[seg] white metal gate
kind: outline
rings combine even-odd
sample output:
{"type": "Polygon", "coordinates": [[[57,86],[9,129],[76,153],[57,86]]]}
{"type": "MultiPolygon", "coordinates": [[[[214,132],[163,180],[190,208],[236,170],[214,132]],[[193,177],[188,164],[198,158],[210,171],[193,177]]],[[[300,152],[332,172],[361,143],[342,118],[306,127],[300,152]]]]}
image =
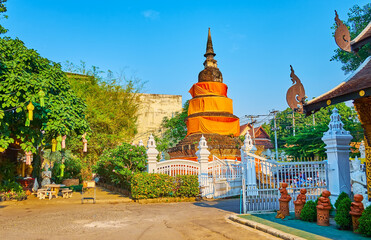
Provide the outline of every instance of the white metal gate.
{"type": "Polygon", "coordinates": [[[292,198],[290,202],[290,209],[293,210],[294,208],[293,202],[296,198],[302,188],[307,189],[307,200],[315,200],[327,186],[327,161],[305,162],[279,162],[272,160],[268,160],[250,153],[250,155],[244,163],[244,172],[255,172],[256,178],[256,185],[252,184],[246,179],[250,176],[244,174],[243,176],[245,184],[243,184],[243,213],[254,211],[269,211],[278,210],[279,206],[279,182],[285,182],[289,185],[287,189],[292,198]],[[247,171],[253,167],[255,171],[247,171]]]}

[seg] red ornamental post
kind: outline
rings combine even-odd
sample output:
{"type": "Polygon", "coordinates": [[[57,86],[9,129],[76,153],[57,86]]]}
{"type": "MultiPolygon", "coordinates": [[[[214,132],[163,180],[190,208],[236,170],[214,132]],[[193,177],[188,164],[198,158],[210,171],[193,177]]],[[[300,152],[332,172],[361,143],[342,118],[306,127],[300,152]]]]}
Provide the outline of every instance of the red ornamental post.
{"type": "Polygon", "coordinates": [[[362,214],[364,210],[364,206],[362,202],[363,198],[363,196],[359,194],[355,194],[354,197],[354,202],[351,203],[351,211],[348,213],[352,216],[353,232],[356,232],[359,226],[359,221],[358,221],[362,214]]]}
{"type": "Polygon", "coordinates": [[[317,205],[317,225],[324,226],[329,226],[329,213],[331,209],[331,205],[329,197],[331,195],[330,191],[326,190],[325,189],[322,193],[322,195],[319,199],[317,205]]]}

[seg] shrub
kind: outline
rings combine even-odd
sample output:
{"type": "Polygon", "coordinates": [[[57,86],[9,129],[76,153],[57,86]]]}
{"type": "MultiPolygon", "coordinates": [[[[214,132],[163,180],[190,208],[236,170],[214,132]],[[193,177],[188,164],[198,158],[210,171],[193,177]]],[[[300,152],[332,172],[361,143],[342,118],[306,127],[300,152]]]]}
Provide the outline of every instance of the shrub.
{"type": "Polygon", "coordinates": [[[347,230],[351,228],[352,226],[352,219],[350,214],[349,213],[351,205],[351,199],[348,197],[344,197],[346,198],[342,199],[338,206],[336,214],[335,219],[336,224],[338,225],[340,229],[347,230]]]}
{"type": "Polygon", "coordinates": [[[348,198],[350,199],[349,195],[344,192],[341,192],[341,193],[338,197],[334,205],[337,210],[338,208],[338,207],[340,203],[343,199],[348,198]]]}
{"type": "Polygon", "coordinates": [[[115,186],[130,190],[130,181],[134,174],[145,170],[146,166],[146,149],[142,146],[134,146],[127,143],[123,143],[122,145],[118,146],[114,149],[105,151],[96,164],[93,169],[99,176],[101,178],[102,182],[113,183],[115,186]]]}
{"type": "Polygon", "coordinates": [[[371,205],[367,207],[362,214],[362,215],[359,219],[359,226],[358,231],[363,234],[364,234],[369,237],[371,236],[371,205]]]}
{"type": "Polygon", "coordinates": [[[134,199],[142,199],[164,197],[193,197],[197,196],[199,192],[198,177],[189,175],[185,176],[181,176],[173,177],[163,174],[136,173],[131,180],[131,194],[134,199]]]}
{"type": "Polygon", "coordinates": [[[176,184],[177,184],[175,192],[175,196],[178,197],[194,197],[198,195],[199,193],[199,189],[198,176],[192,175],[180,175],[176,177],[176,184]]]}
{"type": "Polygon", "coordinates": [[[306,202],[302,210],[300,217],[301,220],[306,221],[312,222],[316,222],[317,217],[317,213],[316,204],[315,202],[310,200],[306,202]]]}

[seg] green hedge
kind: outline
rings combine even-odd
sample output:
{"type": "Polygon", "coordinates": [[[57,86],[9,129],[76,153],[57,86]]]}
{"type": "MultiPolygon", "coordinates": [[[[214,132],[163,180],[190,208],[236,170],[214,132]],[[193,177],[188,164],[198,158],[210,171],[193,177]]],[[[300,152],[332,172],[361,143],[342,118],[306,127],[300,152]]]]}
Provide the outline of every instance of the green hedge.
{"type": "Polygon", "coordinates": [[[371,236],[371,206],[368,206],[363,212],[361,217],[359,219],[359,227],[358,231],[363,234],[369,237],[371,236]]]}
{"type": "Polygon", "coordinates": [[[348,230],[352,228],[352,218],[350,214],[349,215],[351,204],[351,199],[347,196],[343,198],[337,206],[337,211],[334,219],[339,228],[344,230],[348,230]]]}
{"type": "Polygon", "coordinates": [[[131,180],[131,194],[134,199],[143,199],[163,197],[194,197],[198,195],[199,191],[198,176],[188,175],[173,177],[163,174],[136,173],[131,180]]]}
{"type": "Polygon", "coordinates": [[[315,222],[316,222],[317,218],[317,211],[316,206],[317,206],[316,202],[309,200],[311,201],[306,201],[306,202],[301,212],[300,219],[304,221],[315,222]]]}
{"type": "Polygon", "coordinates": [[[337,210],[338,208],[340,203],[343,199],[348,198],[350,199],[349,195],[344,192],[341,192],[336,201],[334,205],[337,210]]]}

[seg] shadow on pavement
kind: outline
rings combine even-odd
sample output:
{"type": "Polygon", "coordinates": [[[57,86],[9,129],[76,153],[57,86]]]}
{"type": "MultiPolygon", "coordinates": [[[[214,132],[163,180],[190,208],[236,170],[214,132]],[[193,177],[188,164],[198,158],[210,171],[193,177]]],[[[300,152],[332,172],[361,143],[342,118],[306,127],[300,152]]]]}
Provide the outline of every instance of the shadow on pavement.
{"type": "Polygon", "coordinates": [[[238,198],[234,198],[236,199],[226,199],[214,200],[210,201],[208,200],[204,200],[199,202],[195,202],[194,205],[199,207],[214,208],[230,212],[235,213],[239,213],[240,211],[240,199],[238,198]]]}

